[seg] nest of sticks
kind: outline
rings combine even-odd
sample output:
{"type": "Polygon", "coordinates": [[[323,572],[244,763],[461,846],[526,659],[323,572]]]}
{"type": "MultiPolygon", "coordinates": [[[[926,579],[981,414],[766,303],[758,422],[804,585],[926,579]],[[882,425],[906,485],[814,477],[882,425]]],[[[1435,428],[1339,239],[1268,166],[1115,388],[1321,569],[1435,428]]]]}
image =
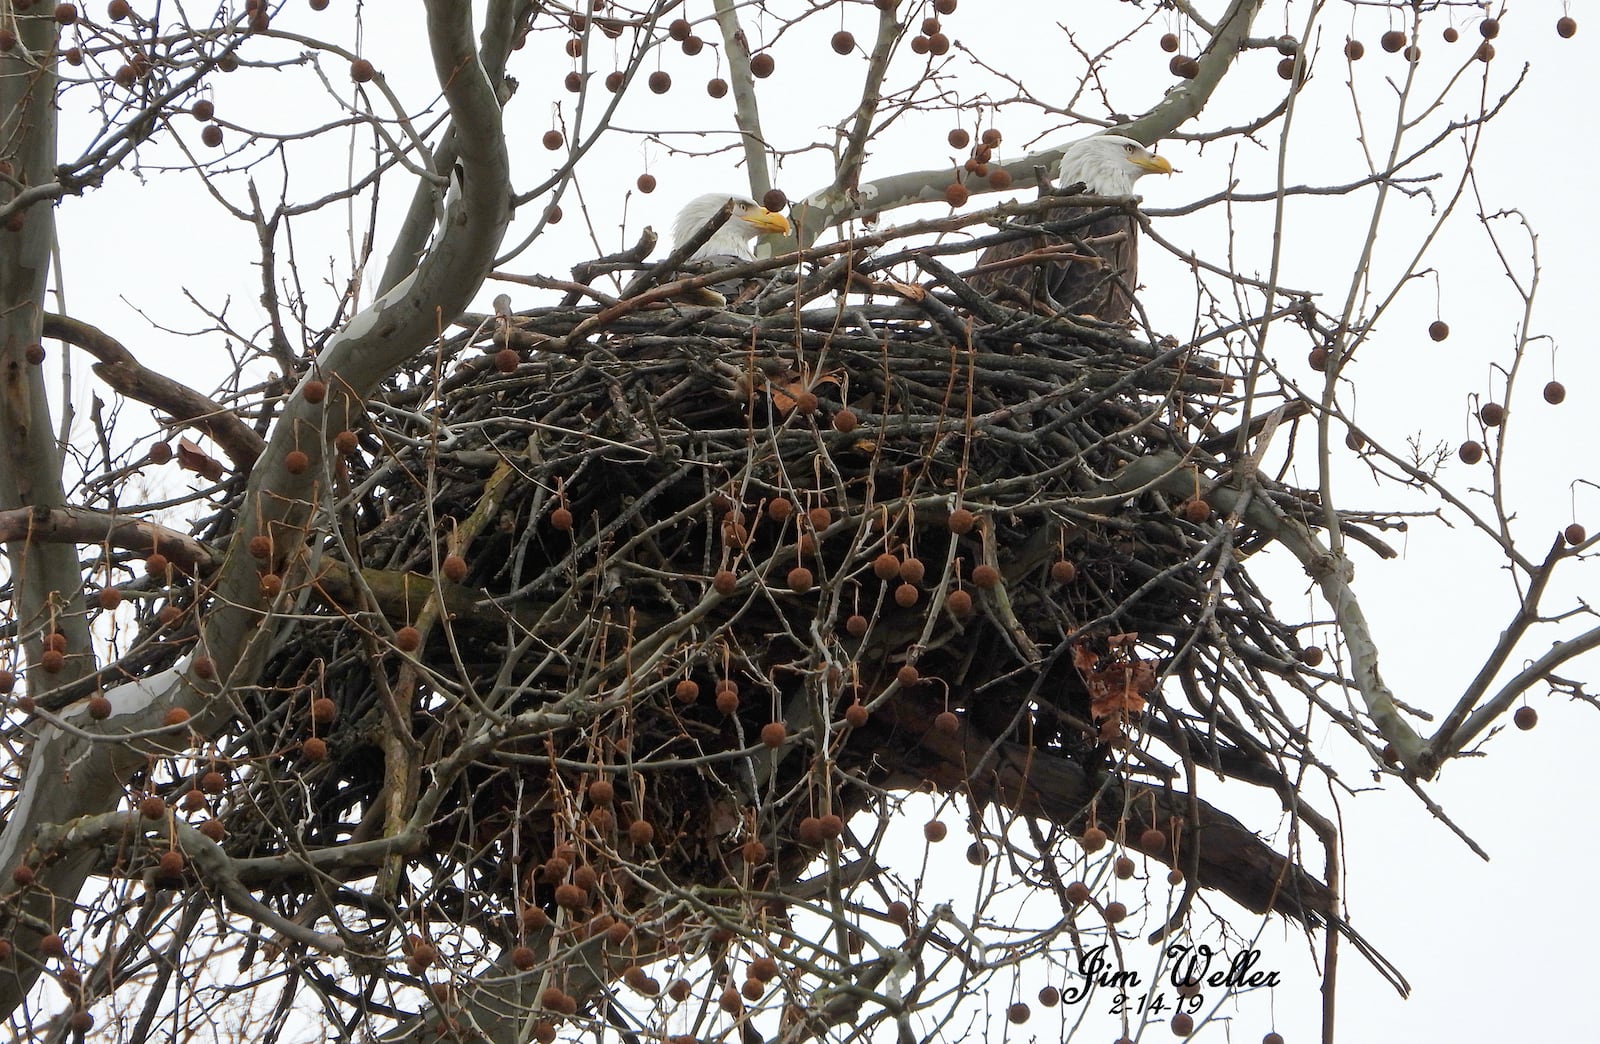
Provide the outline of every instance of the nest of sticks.
{"type": "MultiPolygon", "coordinates": [[[[923,284],[877,282],[870,260],[823,266],[742,312],[682,303],[666,272],[647,296],[476,317],[392,382],[350,426],[333,530],[321,539],[318,581],[252,699],[248,726],[217,740],[217,762],[257,795],[222,814],[237,855],[284,853],[285,840],[251,809],[267,798],[310,848],[378,836],[395,800],[432,802],[428,844],[413,865],[434,875],[429,909],[515,934],[518,916],[574,905],[560,890],[577,864],[599,869],[576,910],[660,917],[684,884],[707,885],[706,924],[736,892],[789,890],[854,813],[929,782],[966,795],[981,857],[1006,842],[983,809],[1045,823],[1050,857],[1069,860],[1099,832],[1186,872],[1186,904],[1198,886],[1314,924],[1336,917],[1329,890],[1227,813],[1184,792],[1197,765],[1269,787],[1294,806],[1298,766],[1312,759],[1290,692],[1317,698],[1296,623],[1280,620],[1247,571],[1248,556],[1269,539],[1218,515],[1202,495],[1226,477],[1234,436],[1218,423],[1238,402],[1231,377],[1201,352],[1072,316],[1031,314],[979,299],[930,253],[915,254],[923,284]]],[[[1265,481],[1264,493],[1313,527],[1320,517],[1307,496],[1265,481]]],[[[322,882],[284,878],[285,910],[313,902],[322,882]]]]}

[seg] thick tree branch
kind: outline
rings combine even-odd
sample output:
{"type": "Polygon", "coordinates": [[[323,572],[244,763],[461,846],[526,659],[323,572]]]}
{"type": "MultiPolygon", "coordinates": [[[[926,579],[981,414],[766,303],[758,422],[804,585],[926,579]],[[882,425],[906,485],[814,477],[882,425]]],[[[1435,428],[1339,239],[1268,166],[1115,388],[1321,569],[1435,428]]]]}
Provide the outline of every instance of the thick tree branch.
{"type": "MultiPolygon", "coordinates": [[[[447,0],[425,0],[427,33],[436,73],[460,136],[461,173],[445,201],[446,217],[434,246],[411,274],[332,336],[311,372],[327,383],[326,397],[314,404],[297,391],[288,402],[251,477],[246,501],[258,510],[248,513],[215,582],[215,596],[200,642],[213,661],[229,668],[211,680],[171,671],[108,691],[114,713],[94,727],[108,736],[156,728],[174,705],[189,711],[196,734],[205,735],[231,718],[237,706],[222,694],[253,682],[268,648],[266,607],[255,562],[243,549],[258,532],[310,534],[317,503],[326,496],[331,438],[380,380],[435,339],[481,286],[509,221],[509,166],[498,100],[473,46],[470,6],[447,0]],[[311,458],[311,465],[292,474],[284,459],[297,450],[311,458]]],[[[146,759],[144,753],[125,744],[89,743],[54,728],[43,728],[29,756],[29,779],[0,838],[0,869],[10,872],[43,826],[112,810],[123,797],[122,778],[146,759]]],[[[56,923],[66,920],[94,862],[88,856],[75,855],[40,869],[35,892],[56,897],[43,911],[56,923]]],[[[0,977],[0,1011],[12,1011],[39,972],[31,963],[0,977]]],[[[79,583],[76,557],[69,545],[41,545],[60,548],[69,560],[74,587],[79,583]]],[[[46,92],[34,117],[49,125],[51,96],[46,92]]],[[[34,938],[15,937],[18,947],[32,947],[34,938]]],[[[0,77],[13,86],[19,77],[0,77]]],[[[49,235],[41,240],[47,257],[49,235]]]]}
{"type": "Polygon", "coordinates": [[[261,454],[266,442],[236,414],[199,392],[163,374],[143,366],[120,341],[92,325],[63,315],[49,314],[44,317],[43,330],[44,337],[58,339],[86,351],[98,360],[93,370],[111,388],[127,397],[166,412],[175,420],[213,439],[239,469],[247,471],[261,454]]]}
{"type": "MultiPolygon", "coordinates": [[[[1164,99],[1142,116],[1117,128],[1117,132],[1151,145],[1203,111],[1249,33],[1263,0],[1234,0],[1199,60],[1200,74],[1169,91],[1164,99]]],[[[881,213],[919,203],[944,202],[944,190],[952,178],[948,167],[892,175],[860,185],[857,192],[835,184],[810,195],[793,207],[791,215],[800,247],[809,246],[827,229],[862,211],[881,213]]],[[[1037,170],[1055,171],[1067,143],[1010,160],[990,162],[990,168],[1003,167],[1011,176],[1010,188],[1023,189],[1038,186],[1037,170]]],[[[976,181],[968,188],[975,193],[992,191],[984,181],[976,181]]]]}

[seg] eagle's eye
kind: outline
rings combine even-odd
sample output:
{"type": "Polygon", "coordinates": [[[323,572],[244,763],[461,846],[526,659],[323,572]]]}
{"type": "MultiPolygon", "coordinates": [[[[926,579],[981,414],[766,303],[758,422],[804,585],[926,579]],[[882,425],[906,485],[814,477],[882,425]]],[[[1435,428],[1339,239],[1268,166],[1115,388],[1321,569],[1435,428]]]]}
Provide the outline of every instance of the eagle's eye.
{"type": "Polygon", "coordinates": [[[1129,154],[1133,154],[1136,150],[1137,147],[1134,144],[1130,143],[1124,146],[1125,151],[1129,154]]]}

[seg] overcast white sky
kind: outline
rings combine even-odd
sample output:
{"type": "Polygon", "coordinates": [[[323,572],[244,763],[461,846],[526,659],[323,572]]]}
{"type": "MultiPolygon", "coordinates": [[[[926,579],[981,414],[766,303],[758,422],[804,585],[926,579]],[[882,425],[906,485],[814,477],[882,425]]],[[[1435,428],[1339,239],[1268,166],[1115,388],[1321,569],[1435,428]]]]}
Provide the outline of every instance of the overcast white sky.
{"type": "MultiPolygon", "coordinates": [[[[1453,762],[1427,790],[1494,858],[1481,862],[1401,787],[1340,796],[1353,923],[1410,978],[1415,996],[1402,1002],[1347,948],[1341,972],[1340,1031],[1345,1040],[1585,1039],[1593,1036],[1588,989],[1600,912],[1583,881],[1597,851],[1584,813],[1600,719],[1591,708],[1538,697],[1539,729],[1499,735],[1484,758],[1453,762]]],[[[1519,208],[1538,237],[1542,271],[1531,348],[1513,400],[1508,459],[1517,532],[1535,559],[1574,517],[1600,531],[1596,482],[1600,373],[1593,350],[1597,215],[1589,99],[1572,85],[1589,80],[1600,55],[1600,17],[1568,41],[1556,37],[1557,0],[1516,0],[1504,24],[1487,92],[1501,94],[1528,63],[1526,84],[1488,131],[1476,165],[1487,208],[1519,208]],[[1549,408],[1538,395],[1553,369],[1570,391],[1565,405],[1549,408]]],[[[67,308],[204,388],[228,364],[217,334],[194,342],[155,330],[204,327],[182,290],[216,306],[226,298],[245,329],[260,321],[252,232],[219,216],[192,176],[150,170],[123,174],[59,209],[67,308]]],[[[1412,435],[1453,444],[1468,436],[1468,396],[1499,399],[1522,317],[1468,200],[1423,264],[1440,274],[1414,281],[1352,372],[1356,421],[1396,450],[1412,435]],[[1426,338],[1438,290],[1439,310],[1454,332],[1442,345],[1426,338]]],[[[671,50],[660,58],[675,84],[664,97],[635,86],[616,123],[664,133],[660,141],[618,134],[584,161],[580,183],[590,222],[571,193],[562,203],[568,218],[506,268],[562,276],[573,262],[610,250],[632,242],[645,223],[664,233],[682,200],[712,188],[745,186],[735,153],[674,157],[666,146],[705,151],[728,146],[732,110],[703,91],[717,64],[712,47],[693,60],[671,50]],[[650,197],[632,190],[634,177],[648,168],[660,185],[650,197]]],[[[1388,563],[1356,550],[1357,588],[1381,645],[1385,675],[1403,701],[1439,715],[1451,705],[1514,610],[1514,591],[1491,546],[1449,514],[1392,537],[1403,556],[1388,563]]],[[[1313,78],[1301,96],[1287,161],[1289,183],[1339,183],[1364,174],[1340,48],[1353,23],[1369,50],[1360,64],[1362,118],[1379,151],[1394,117],[1385,75],[1402,76],[1404,62],[1376,47],[1384,16],[1366,5],[1323,4],[1313,78]]],[[[946,31],[1050,102],[1064,102],[1082,66],[1054,22],[1069,8],[1084,45],[1106,43],[1094,19],[1109,9],[1120,26],[1138,13],[1124,4],[962,0],[946,31]]],[[[812,142],[847,113],[865,61],[833,54],[825,39],[840,23],[831,10],[782,42],[776,75],[762,85],[766,133],[781,148],[812,142]]],[[[1281,284],[1344,294],[1371,202],[1365,195],[1297,202],[1289,209],[1281,284]]],[[[1315,1040],[1319,1006],[1304,942],[1274,920],[1262,935],[1287,988],[1243,998],[1204,1039],[1256,1040],[1273,1024],[1291,1041],[1315,1040]]],[[[1180,174],[1139,184],[1151,208],[1177,207],[1239,179],[1241,192],[1270,191],[1279,141],[1273,126],[1253,146],[1162,144],[1180,174]]],[[[507,114],[518,135],[517,182],[524,189],[549,174],[554,156],[539,145],[557,103],[570,125],[573,99],[560,84],[570,64],[538,40],[511,67],[522,85],[507,114]]],[[[218,77],[214,94],[221,118],[280,130],[300,126],[327,98],[303,69],[218,77]]],[[[433,94],[431,67],[418,50],[420,3],[368,2],[361,52],[371,57],[410,106],[433,94]]],[[[866,177],[950,163],[949,113],[902,121],[875,142],[866,177]]],[[[1134,114],[1153,106],[1171,80],[1153,32],[1117,54],[1102,80],[1118,108],[1134,114]]],[[[1260,111],[1283,86],[1273,70],[1277,55],[1249,54],[1193,130],[1233,125],[1260,111]]],[[[1180,337],[1195,324],[1193,282],[1182,263],[1144,249],[1145,306],[1180,337]]],[[[306,281],[343,280],[351,264],[344,210],[295,225],[295,249],[306,281]]],[[[1427,227],[1428,202],[1397,205],[1374,267],[1391,273],[1407,261],[1427,227]]],[[[1450,15],[1428,15],[1422,77],[1443,82],[1476,41],[1475,20],[1456,13],[1465,38],[1451,49],[1438,38],[1450,15]]],[[[1166,237],[1215,260],[1226,260],[1229,232],[1218,214],[1157,223],[1166,237]]],[[[1268,207],[1237,211],[1232,244],[1243,269],[1265,271],[1271,241],[1268,207]]],[[[1008,156],[1035,138],[1052,145],[1081,135],[1016,106],[999,116],[1008,156]]],[[[1341,507],[1417,506],[1393,487],[1377,488],[1355,463],[1340,470],[1341,507]]],[[[347,0],[333,0],[333,13],[314,16],[297,1],[279,27],[333,35],[355,51],[347,0]]],[[[814,151],[787,160],[776,181],[794,198],[826,184],[827,157],[814,151]]],[[[1280,569],[1274,590],[1286,615],[1327,616],[1295,569],[1280,569]]],[[[1342,735],[1329,734],[1326,753],[1353,788],[1370,783],[1369,768],[1342,735]]],[[[1306,342],[1282,327],[1270,352],[1295,379],[1310,382],[1306,342]]],[[[1313,4],[1268,2],[1260,33],[1300,32],[1313,4]]],[[[411,186],[385,183],[377,265],[411,186]]],[[[1576,569],[1547,599],[1554,611],[1595,590],[1593,570],[1576,569]]],[[[1429,121],[1433,125],[1471,110],[1476,88],[1462,87],[1429,121]]],[[[298,166],[288,175],[294,197],[308,197],[324,170],[298,166]]],[[[1488,477],[1452,461],[1446,473],[1462,494],[1488,477]]],[[[1511,264],[1527,271],[1526,241],[1503,221],[1511,264]]],[[[322,153],[333,172],[368,162],[364,144],[352,158],[322,153]]],[[[963,59],[949,67],[956,93],[976,83],[963,59]]],[[[859,38],[868,36],[870,4],[845,14],[859,38]]],[[[329,79],[349,96],[343,64],[327,60],[329,79]]],[[[84,131],[69,94],[63,122],[70,134],[84,131]]],[[[1055,1037],[1055,1025],[1036,1016],[1027,1031],[1055,1037]]],[[[1266,807],[1252,824],[1269,833],[1278,821],[1266,807]]],[[[1593,656],[1562,673],[1576,678],[1598,666],[1593,656]]],[[[265,187],[282,177],[270,164],[254,172],[265,187]]],[[[1459,163],[1461,146],[1443,144],[1440,162],[1459,163]]],[[[706,0],[689,0],[691,19],[710,14],[706,0]]],[[[599,77],[611,68],[608,51],[592,57],[599,77]]],[[[931,216],[943,208],[922,207],[891,219],[931,216]]],[[[777,28],[750,14],[753,36],[777,28]]],[[[177,129],[198,146],[199,123],[177,129]]],[[[1331,796],[1313,792],[1311,801],[1328,812],[1331,796]]],[[[78,387],[93,387],[80,359],[78,387]]],[[[1585,626],[1573,619],[1549,637],[1585,626]]],[[[519,307],[537,301],[513,288],[519,307]]],[[[1200,0],[1211,17],[1225,5],[1200,0]]]]}

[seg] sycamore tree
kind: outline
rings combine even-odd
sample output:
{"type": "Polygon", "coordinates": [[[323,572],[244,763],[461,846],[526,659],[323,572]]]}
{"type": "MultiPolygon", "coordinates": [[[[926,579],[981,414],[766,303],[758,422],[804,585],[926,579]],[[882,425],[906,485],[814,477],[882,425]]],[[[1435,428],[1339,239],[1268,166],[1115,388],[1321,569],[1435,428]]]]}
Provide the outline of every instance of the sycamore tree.
{"type": "Polygon", "coordinates": [[[1559,409],[1567,391],[1538,319],[1538,238],[1477,177],[1525,77],[1500,33],[1534,4],[1099,1],[1062,7],[930,0],[201,2],[0,2],[0,274],[5,775],[0,813],[0,1002],[17,1039],[776,1040],[1207,1032],[1221,1007],[1274,982],[1238,958],[1266,917],[1300,925],[1320,949],[1322,1030],[1332,1039],[1341,946],[1407,987],[1342,899],[1387,880],[1341,864],[1342,826],[1329,805],[1363,775],[1434,805],[1426,784],[1549,693],[1587,700],[1579,662],[1600,631],[1570,586],[1591,545],[1581,524],[1525,524],[1507,451],[1517,409],[1559,409]],[[1500,636],[1422,693],[1386,682],[1361,585],[1424,525],[1468,541],[1464,564],[1507,589],[1500,636]],[[1463,436],[1358,417],[1364,362],[1402,342],[1457,342],[1439,302],[1461,266],[1517,300],[1463,436]],[[1138,216],[1146,282],[1132,325],[982,297],[962,278],[981,248],[1048,231],[1050,256],[1093,254],[1081,231],[1106,211],[1138,216]],[[1108,127],[1225,179],[1160,185],[1161,205],[1079,195],[1072,220],[1037,202],[1066,143],[1108,127]],[[734,271],[697,275],[629,211],[650,209],[660,197],[741,190],[790,218],[734,271]],[[752,279],[760,295],[736,310],[701,290],[752,279]]]}

